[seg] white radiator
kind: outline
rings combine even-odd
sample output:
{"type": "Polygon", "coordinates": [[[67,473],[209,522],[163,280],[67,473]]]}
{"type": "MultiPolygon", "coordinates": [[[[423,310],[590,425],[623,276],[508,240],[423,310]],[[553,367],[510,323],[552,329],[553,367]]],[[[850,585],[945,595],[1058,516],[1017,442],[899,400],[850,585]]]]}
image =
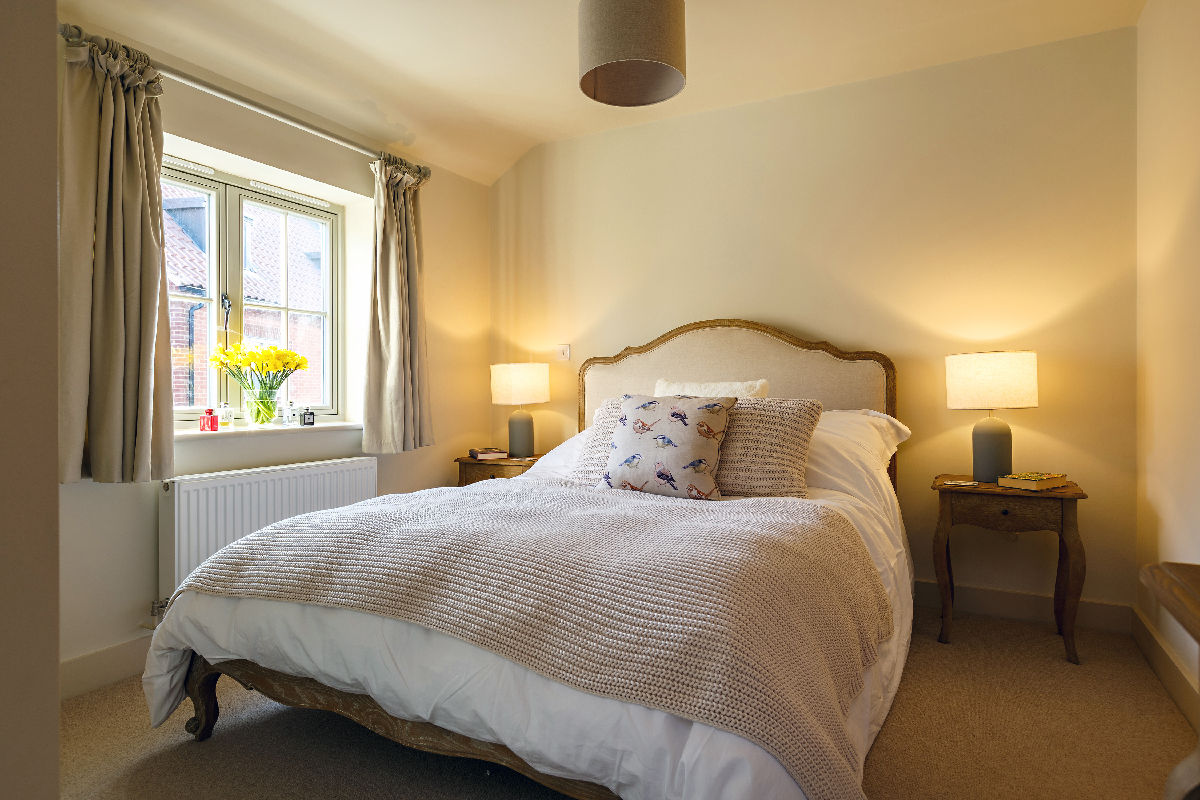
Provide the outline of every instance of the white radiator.
{"type": "Polygon", "coordinates": [[[202,562],[222,547],[269,524],[303,513],[346,505],[377,496],[377,463],[374,457],[358,457],[231,471],[181,476],[165,481],[159,505],[159,597],[169,598],[181,582],[202,562]]]}

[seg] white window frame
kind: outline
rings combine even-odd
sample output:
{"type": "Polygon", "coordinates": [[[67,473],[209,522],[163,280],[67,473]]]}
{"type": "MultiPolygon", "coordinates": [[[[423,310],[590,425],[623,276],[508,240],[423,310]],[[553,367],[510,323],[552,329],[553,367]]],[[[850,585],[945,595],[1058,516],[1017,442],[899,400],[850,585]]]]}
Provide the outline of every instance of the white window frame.
{"type": "MultiPolygon", "coordinates": [[[[168,292],[168,303],[172,300],[204,300],[209,302],[209,313],[204,321],[208,328],[210,344],[219,341],[216,334],[220,329],[222,284],[221,275],[221,258],[223,250],[220,233],[223,227],[220,223],[224,206],[224,184],[190,173],[164,168],[162,172],[162,178],[207,192],[212,195],[212,203],[208,211],[208,257],[209,261],[208,292],[204,297],[182,293],[168,292]]],[[[210,366],[207,354],[196,353],[193,370],[205,369],[209,371],[210,386],[216,388],[218,395],[217,404],[223,395],[222,380],[210,366]]],[[[175,407],[175,421],[194,421],[198,419],[203,409],[208,406],[211,398],[205,397],[192,407],[175,407]]]]}
{"type": "MultiPolygon", "coordinates": [[[[340,419],[344,401],[344,361],[341,356],[344,344],[343,309],[344,299],[344,207],[329,202],[176,159],[170,159],[175,166],[163,166],[162,179],[188,184],[214,194],[216,207],[210,210],[211,244],[215,249],[215,266],[210,274],[209,308],[210,342],[226,345],[241,339],[245,306],[281,310],[285,340],[289,312],[324,315],[326,322],[325,352],[323,357],[328,375],[328,404],[307,407],[324,419],[340,419]],[[326,312],[245,302],[243,290],[242,208],[245,201],[303,214],[326,221],[330,233],[328,269],[325,274],[327,305],[326,312]],[[227,339],[221,302],[223,294],[231,301],[227,339]]],[[[216,403],[228,402],[239,419],[245,415],[241,387],[228,376],[218,375],[208,364],[208,354],[196,354],[196,367],[208,368],[218,394],[216,403]]],[[[206,404],[190,408],[176,408],[176,423],[195,423],[206,404]]],[[[171,293],[171,299],[202,299],[197,296],[171,293]]],[[[282,280],[283,299],[286,304],[287,281],[285,275],[282,280]]]]}

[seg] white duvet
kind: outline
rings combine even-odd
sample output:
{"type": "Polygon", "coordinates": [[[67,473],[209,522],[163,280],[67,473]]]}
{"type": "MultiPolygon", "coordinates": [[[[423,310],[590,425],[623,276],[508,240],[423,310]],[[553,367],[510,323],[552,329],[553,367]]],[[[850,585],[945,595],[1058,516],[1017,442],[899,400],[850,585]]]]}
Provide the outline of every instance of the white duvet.
{"type": "MultiPolygon", "coordinates": [[[[153,725],[160,725],[184,698],[183,684],[190,650],[213,662],[241,658],[289,674],[309,677],[343,691],[368,694],[394,717],[425,721],[480,740],[501,742],[541,772],[600,783],[627,800],[667,798],[713,800],[720,798],[804,798],[802,791],[773,756],[739,736],[657,710],[584,693],[538,675],[491,652],[407,622],[348,610],[256,599],[229,598],[188,592],[179,596],[153,637],[143,681],[153,725]]],[[[881,646],[879,660],[865,675],[864,689],[849,708],[848,733],[862,763],[890,707],[907,654],[912,618],[911,572],[899,510],[885,472],[864,473],[845,491],[810,489],[811,501],[839,509],[861,533],[892,602],[896,633],[881,646]]],[[[533,470],[520,480],[540,480],[533,470]]]]}

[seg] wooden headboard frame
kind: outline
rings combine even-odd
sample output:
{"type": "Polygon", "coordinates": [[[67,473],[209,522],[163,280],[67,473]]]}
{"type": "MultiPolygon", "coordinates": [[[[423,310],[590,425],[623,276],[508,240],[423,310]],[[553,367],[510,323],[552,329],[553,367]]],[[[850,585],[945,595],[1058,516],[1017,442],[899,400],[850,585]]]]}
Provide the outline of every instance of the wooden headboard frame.
{"type": "MultiPolygon", "coordinates": [[[[687,324],[676,328],[643,345],[626,347],[617,355],[588,358],[580,367],[578,382],[578,417],[580,431],[588,424],[586,388],[586,375],[592,367],[600,365],[613,365],[634,357],[652,352],[671,340],[696,332],[717,328],[731,328],[747,330],[777,340],[798,350],[823,352],[837,360],[849,362],[872,361],[877,363],[881,369],[884,382],[882,396],[883,408],[876,408],[892,416],[896,416],[896,368],[889,357],[876,351],[844,351],[826,341],[813,341],[802,339],[782,330],[762,323],[738,319],[714,319],[687,324]]],[[[889,473],[894,486],[896,482],[896,458],[893,457],[889,466],[889,473]]],[[[763,377],[756,373],[730,377],[763,377]]],[[[686,376],[669,376],[675,378],[686,378],[686,376]]],[[[754,372],[752,365],[749,372],[754,372]]]]}

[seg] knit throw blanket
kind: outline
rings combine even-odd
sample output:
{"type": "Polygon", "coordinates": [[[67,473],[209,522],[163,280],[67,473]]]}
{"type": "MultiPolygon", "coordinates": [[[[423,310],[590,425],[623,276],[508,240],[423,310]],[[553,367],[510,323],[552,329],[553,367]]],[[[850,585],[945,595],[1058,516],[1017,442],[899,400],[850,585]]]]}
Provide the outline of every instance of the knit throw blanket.
{"type": "Polygon", "coordinates": [[[860,535],[843,515],[808,501],[776,498],[705,502],[535,480],[493,480],[468,486],[394,495],[284,520],[231,544],[203,563],[178,590],[349,608],[403,620],[460,638],[578,690],[655,708],[740,735],[774,754],[811,800],[863,797],[858,759],[846,733],[845,716],[882,641],[892,634],[892,614],[885,590],[860,535]]]}

